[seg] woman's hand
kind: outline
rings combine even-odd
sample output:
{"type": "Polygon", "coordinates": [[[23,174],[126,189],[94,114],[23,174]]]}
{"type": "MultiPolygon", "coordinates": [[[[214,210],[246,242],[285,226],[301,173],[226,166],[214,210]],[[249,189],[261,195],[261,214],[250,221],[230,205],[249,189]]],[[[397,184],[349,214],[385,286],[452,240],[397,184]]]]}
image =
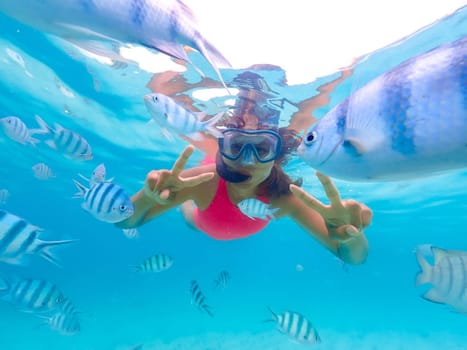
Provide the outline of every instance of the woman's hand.
{"type": "Polygon", "coordinates": [[[321,202],[307,193],[303,189],[291,184],[291,191],[309,207],[315,210],[322,216],[326,223],[331,238],[337,240],[345,240],[355,235],[360,232],[369,225],[372,219],[372,211],[365,205],[354,200],[342,200],[338,191],[330,178],[321,173],[317,172],[316,174],[321,183],[330,202],[330,205],[326,205],[321,202]]]}
{"type": "Polygon", "coordinates": [[[183,170],[189,158],[194,151],[194,146],[187,146],[174,164],[171,170],[153,170],[149,172],[146,178],[144,188],[144,194],[159,204],[163,205],[169,203],[174,197],[176,193],[185,188],[195,186],[199,184],[210,180],[216,175],[212,172],[206,173],[195,176],[183,178],[179,175],[183,170]]]}

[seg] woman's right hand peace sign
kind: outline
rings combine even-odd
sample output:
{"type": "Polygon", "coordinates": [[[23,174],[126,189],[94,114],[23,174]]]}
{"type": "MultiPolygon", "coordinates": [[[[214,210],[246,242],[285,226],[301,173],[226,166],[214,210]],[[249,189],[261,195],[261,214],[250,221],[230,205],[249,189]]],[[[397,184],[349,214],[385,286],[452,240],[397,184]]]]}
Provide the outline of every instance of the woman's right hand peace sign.
{"type": "Polygon", "coordinates": [[[199,184],[210,180],[215,176],[214,172],[210,172],[184,178],[180,176],[189,158],[193,153],[195,149],[192,145],[186,147],[174,164],[171,170],[151,170],[146,177],[144,188],[144,194],[159,204],[163,205],[168,203],[174,199],[176,193],[185,188],[195,186],[199,184]]]}

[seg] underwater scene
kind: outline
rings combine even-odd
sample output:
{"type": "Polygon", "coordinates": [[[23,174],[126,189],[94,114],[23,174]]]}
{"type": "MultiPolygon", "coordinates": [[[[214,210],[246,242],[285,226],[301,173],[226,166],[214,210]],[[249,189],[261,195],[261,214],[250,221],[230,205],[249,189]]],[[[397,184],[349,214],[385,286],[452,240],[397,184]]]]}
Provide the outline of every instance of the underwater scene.
{"type": "MultiPolygon", "coordinates": [[[[467,6],[461,7],[399,40],[355,58],[353,62],[306,83],[288,84],[285,69],[263,61],[249,67],[231,67],[225,56],[198,31],[190,9],[180,1],[24,1],[20,8],[14,1],[2,0],[0,7],[0,325],[0,350],[177,350],[189,350],[404,349],[467,349],[467,60],[467,6]],[[327,205],[333,197],[316,171],[331,177],[342,199],[353,199],[371,208],[374,216],[364,231],[369,246],[367,257],[348,262],[303,229],[299,220],[277,214],[282,211],[255,198],[238,203],[238,209],[262,228],[242,238],[234,236],[211,237],[186,221],[183,205],[164,206],[178,195],[154,190],[161,216],[130,221],[140,210],[130,199],[147,192],[146,177],[151,170],[213,166],[226,181],[241,182],[243,173],[228,171],[226,165],[248,155],[260,166],[278,159],[281,148],[289,151],[281,167],[306,193],[327,205]],[[257,113],[265,116],[269,128],[243,131],[242,140],[250,140],[237,150],[229,132],[238,102],[247,95],[256,97],[257,113]],[[189,144],[195,148],[184,162],[179,157],[189,144]],[[285,129],[296,143],[292,147],[286,142],[285,129]],[[269,140],[266,151],[257,140],[269,140]]],[[[216,210],[222,228],[223,208],[216,210]]]]}

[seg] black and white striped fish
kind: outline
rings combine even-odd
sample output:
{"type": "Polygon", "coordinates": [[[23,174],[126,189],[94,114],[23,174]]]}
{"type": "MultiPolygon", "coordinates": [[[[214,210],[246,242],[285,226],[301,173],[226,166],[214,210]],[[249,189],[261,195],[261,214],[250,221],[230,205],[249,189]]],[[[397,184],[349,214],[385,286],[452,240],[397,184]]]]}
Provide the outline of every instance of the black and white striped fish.
{"type": "Polygon", "coordinates": [[[122,187],[114,183],[106,182],[99,183],[89,189],[77,181],[73,180],[79,192],[74,195],[74,198],[83,198],[82,208],[87,211],[99,220],[110,223],[114,223],[122,221],[131,216],[134,211],[134,207],[129,196],[122,187]]]}
{"type": "Polygon", "coordinates": [[[240,201],[237,205],[241,212],[252,219],[260,219],[265,220],[274,219],[276,214],[279,210],[279,208],[272,208],[270,204],[264,202],[256,198],[248,198],[240,201]]]}
{"type": "Polygon", "coordinates": [[[463,313],[467,313],[467,251],[446,250],[434,246],[430,246],[431,252],[434,258],[434,265],[429,264],[422,252],[422,246],[419,246],[416,251],[416,255],[417,261],[421,269],[416,278],[416,287],[428,283],[432,286],[422,297],[427,300],[432,302],[445,304],[450,306],[457,311],[463,313]]]}
{"type": "Polygon", "coordinates": [[[53,315],[45,317],[41,317],[50,327],[52,329],[57,331],[63,335],[74,335],[80,332],[81,328],[79,319],[76,314],[68,314],[60,312],[56,312],[53,315]]]}
{"type": "Polygon", "coordinates": [[[60,125],[56,123],[54,124],[55,128],[51,128],[40,116],[36,115],[36,119],[42,129],[53,135],[53,139],[49,139],[44,142],[52,148],[57,150],[69,158],[77,160],[89,160],[93,158],[92,148],[84,137],[70,130],[64,128],[60,125]]]}
{"type": "Polygon", "coordinates": [[[130,228],[128,229],[122,229],[123,234],[129,239],[134,239],[138,238],[139,234],[139,232],[137,228],[130,228]]]}
{"type": "Polygon", "coordinates": [[[194,305],[200,310],[205,312],[212,317],[214,316],[209,305],[206,303],[206,299],[205,296],[201,290],[197,281],[192,279],[190,287],[191,301],[191,303],[194,305]]]}
{"type": "Polygon", "coordinates": [[[0,124],[3,128],[6,135],[13,140],[21,144],[28,144],[35,145],[41,141],[33,137],[33,135],[38,134],[44,134],[48,132],[42,128],[38,129],[29,129],[26,125],[20,118],[13,116],[7,116],[9,117],[0,118],[0,124]]]}
{"type": "Polygon", "coordinates": [[[46,164],[41,162],[42,163],[38,163],[33,166],[32,165],[32,169],[36,178],[42,180],[47,180],[51,178],[54,178],[55,176],[51,168],[46,164]]]}
{"type": "Polygon", "coordinates": [[[80,177],[89,183],[89,187],[93,187],[95,185],[99,183],[106,182],[112,182],[113,178],[106,180],[106,168],[104,163],[101,163],[94,169],[92,173],[90,178],[88,178],[81,174],[78,174],[80,177]]]}
{"type": "Polygon", "coordinates": [[[65,297],[59,288],[54,284],[48,281],[35,279],[23,279],[11,283],[5,279],[1,279],[4,286],[0,291],[0,299],[10,303],[22,311],[27,312],[47,312],[58,308],[65,302],[65,297]]]}
{"type": "Polygon", "coordinates": [[[175,102],[175,100],[168,96],[160,93],[152,93],[144,96],[145,105],[152,119],[160,125],[163,133],[169,140],[173,138],[169,131],[189,137],[194,140],[202,140],[202,136],[199,132],[205,132],[209,133],[215,137],[221,137],[221,132],[215,126],[216,122],[226,114],[222,111],[205,121],[206,112],[196,112],[190,111],[175,102]]]}
{"type": "Polygon", "coordinates": [[[174,261],[173,258],[165,254],[157,254],[145,259],[139,266],[134,266],[137,271],[146,272],[160,272],[164,271],[168,269],[172,266],[174,261]]]}
{"type": "Polygon", "coordinates": [[[58,261],[54,255],[49,251],[50,247],[76,242],[73,240],[43,241],[38,238],[39,233],[42,229],[29,223],[25,220],[4,210],[0,210],[0,261],[12,264],[21,264],[27,255],[36,254],[55,264],[59,265],[58,261]]]}
{"type": "Polygon", "coordinates": [[[214,281],[214,288],[218,289],[221,288],[225,288],[229,282],[231,278],[231,276],[229,272],[225,270],[219,272],[214,281]]]}
{"type": "Polygon", "coordinates": [[[301,343],[308,344],[319,344],[321,340],[317,331],[309,320],[299,313],[290,311],[286,311],[282,314],[277,314],[270,309],[273,317],[273,321],[277,322],[277,327],[280,332],[286,334],[294,340],[301,343]]]}

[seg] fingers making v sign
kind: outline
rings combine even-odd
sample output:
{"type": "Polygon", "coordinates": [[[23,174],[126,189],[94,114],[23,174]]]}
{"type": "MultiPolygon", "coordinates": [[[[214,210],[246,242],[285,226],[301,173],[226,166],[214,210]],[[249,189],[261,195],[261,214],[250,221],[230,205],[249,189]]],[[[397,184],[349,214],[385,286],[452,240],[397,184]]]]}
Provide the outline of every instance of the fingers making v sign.
{"type": "Polygon", "coordinates": [[[371,210],[366,206],[354,200],[342,200],[338,191],[330,178],[321,173],[317,172],[316,174],[323,187],[327,197],[330,202],[329,206],[325,204],[313,197],[297,186],[293,185],[290,188],[293,193],[309,207],[318,212],[324,219],[329,230],[331,237],[338,240],[343,240],[357,234],[371,222],[372,214],[371,210]]]}
{"type": "Polygon", "coordinates": [[[182,177],[180,174],[184,169],[188,160],[194,151],[194,147],[190,145],[186,147],[174,164],[171,170],[154,170],[148,173],[145,183],[144,190],[145,194],[160,204],[166,204],[173,198],[176,192],[188,187],[192,187],[204,182],[208,181],[213,178],[215,174],[212,172],[205,173],[190,177],[182,177]]]}

